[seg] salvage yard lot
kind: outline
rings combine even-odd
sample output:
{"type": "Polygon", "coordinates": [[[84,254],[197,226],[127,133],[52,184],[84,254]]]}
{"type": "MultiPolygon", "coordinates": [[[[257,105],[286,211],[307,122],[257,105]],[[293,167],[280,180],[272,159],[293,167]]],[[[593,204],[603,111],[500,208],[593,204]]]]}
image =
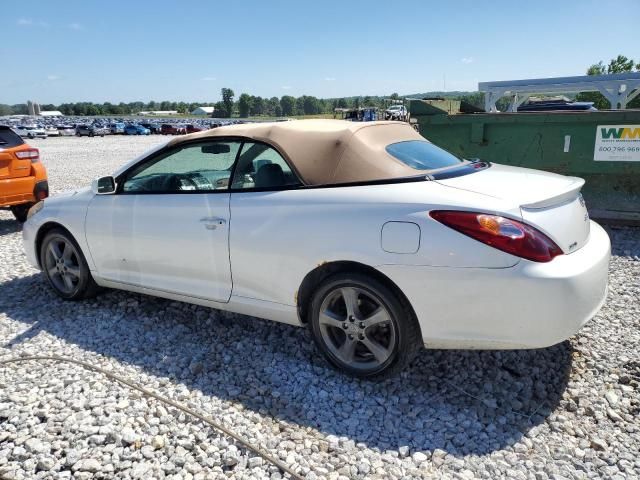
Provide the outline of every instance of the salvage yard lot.
{"type": "MultiPolygon", "coordinates": [[[[304,329],[130,293],[109,291],[90,301],[71,303],[56,298],[36,270],[25,263],[19,227],[9,212],[0,211],[0,358],[39,354],[62,355],[92,363],[210,416],[280,458],[306,478],[517,478],[637,478],[640,474],[640,385],[640,228],[608,228],[613,244],[609,297],[604,307],[577,337],[551,348],[525,351],[423,351],[411,367],[399,377],[380,383],[353,380],[327,367],[304,329]]],[[[207,426],[104,377],[69,364],[31,362],[0,367],[0,478],[274,478],[281,478],[279,470],[207,426]]],[[[169,137],[108,137],[100,138],[65,137],[29,141],[41,150],[53,194],[85,185],[169,137]]]]}

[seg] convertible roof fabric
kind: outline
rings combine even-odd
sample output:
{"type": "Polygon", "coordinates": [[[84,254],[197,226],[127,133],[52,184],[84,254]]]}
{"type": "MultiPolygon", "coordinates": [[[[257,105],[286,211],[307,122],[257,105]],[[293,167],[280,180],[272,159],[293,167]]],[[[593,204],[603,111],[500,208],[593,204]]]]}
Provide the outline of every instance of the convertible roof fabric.
{"type": "Polygon", "coordinates": [[[170,141],[168,145],[178,145],[184,142],[200,139],[220,137],[243,137],[271,144],[283,154],[295,169],[306,185],[322,185],[392,179],[418,175],[426,172],[411,168],[386,152],[386,146],[392,143],[413,140],[426,140],[407,123],[383,121],[358,123],[339,120],[296,120],[292,121],[244,124],[225,126],[176,138],[170,141]]]}

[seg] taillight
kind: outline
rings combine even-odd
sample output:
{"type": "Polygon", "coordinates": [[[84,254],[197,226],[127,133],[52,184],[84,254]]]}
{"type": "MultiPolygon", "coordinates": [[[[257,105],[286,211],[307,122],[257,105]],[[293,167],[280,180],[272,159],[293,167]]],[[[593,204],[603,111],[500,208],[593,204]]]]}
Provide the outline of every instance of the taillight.
{"type": "Polygon", "coordinates": [[[533,227],[522,222],[496,215],[474,212],[452,211],[431,211],[430,216],[436,220],[453,229],[485,244],[510,254],[536,262],[549,262],[555,257],[563,253],[558,245],[541,232],[533,227]]]}
{"type": "Polygon", "coordinates": [[[30,159],[33,164],[39,160],[39,150],[35,148],[31,148],[29,149],[23,150],[15,152],[16,157],[19,159],[30,159]]]}

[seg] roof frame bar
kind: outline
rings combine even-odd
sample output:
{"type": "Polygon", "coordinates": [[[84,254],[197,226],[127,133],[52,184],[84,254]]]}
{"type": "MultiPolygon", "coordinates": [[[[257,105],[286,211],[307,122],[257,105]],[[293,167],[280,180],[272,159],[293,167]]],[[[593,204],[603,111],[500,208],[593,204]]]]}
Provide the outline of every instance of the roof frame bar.
{"type": "Polygon", "coordinates": [[[604,75],[595,75],[533,79],[506,81],[480,82],[478,86],[478,90],[485,93],[485,111],[490,112],[497,112],[496,102],[502,97],[509,96],[511,100],[508,111],[513,112],[533,94],[549,94],[589,92],[597,91],[603,94],[610,103],[613,110],[626,109],[628,103],[640,94],[640,72],[625,73],[604,75]]]}

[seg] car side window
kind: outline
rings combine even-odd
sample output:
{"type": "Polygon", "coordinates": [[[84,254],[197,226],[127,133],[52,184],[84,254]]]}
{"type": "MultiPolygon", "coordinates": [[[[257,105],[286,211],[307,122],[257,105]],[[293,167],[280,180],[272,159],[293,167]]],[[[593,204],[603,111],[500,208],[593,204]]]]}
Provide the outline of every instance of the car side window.
{"type": "Polygon", "coordinates": [[[233,142],[216,141],[186,145],[155,158],[150,162],[145,162],[128,174],[123,186],[123,193],[177,193],[199,191],[227,190],[234,162],[241,145],[241,142],[233,142]]]}
{"type": "Polygon", "coordinates": [[[232,189],[274,188],[301,185],[300,181],[284,159],[275,149],[264,143],[252,142],[245,142],[239,157],[232,184],[232,189]]]}

